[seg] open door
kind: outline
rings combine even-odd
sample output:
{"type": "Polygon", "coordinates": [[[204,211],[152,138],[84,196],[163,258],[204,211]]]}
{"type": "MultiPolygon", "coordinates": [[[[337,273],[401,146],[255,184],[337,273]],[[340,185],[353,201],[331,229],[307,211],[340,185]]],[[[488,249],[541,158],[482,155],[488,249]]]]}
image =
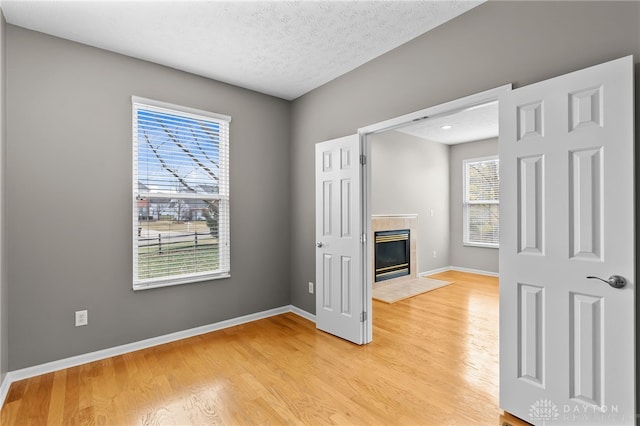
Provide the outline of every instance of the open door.
{"type": "Polygon", "coordinates": [[[534,424],[635,424],[635,275],[633,65],[632,56],[620,59],[511,91],[499,98],[500,117],[501,221],[500,256],[500,403],[502,409],[534,424]]]}
{"type": "Polygon", "coordinates": [[[358,344],[366,343],[365,338],[366,315],[364,307],[363,257],[364,247],[362,209],[362,168],[360,162],[361,145],[359,135],[353,135],[316,144],[316,305],[316,328],[358,344]]]}

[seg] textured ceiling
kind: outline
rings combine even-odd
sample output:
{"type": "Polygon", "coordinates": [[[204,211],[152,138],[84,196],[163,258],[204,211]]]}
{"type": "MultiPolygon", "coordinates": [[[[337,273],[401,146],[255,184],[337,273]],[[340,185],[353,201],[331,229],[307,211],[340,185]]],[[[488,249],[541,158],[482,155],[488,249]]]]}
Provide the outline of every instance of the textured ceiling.
{"type": "Polygon", "coordinates": [[[245,1],[240,2],[218,1],[66,1],[2,0],[0,4],[7,20],[11,24],[168,66],[289,100],[294,99],[457,16],[478,5],[483,1],[245,1]]]}
{"type": "Polygon", "coordinates": [[[498,137],[498,102],[492,102],[484,104],[475,106],[450,114],[428,118],[398,129],[398,131],[436,142],[444,143],[449,145],[498,137]],[[442,126],[448,126],[444,130],[442,126]]]}

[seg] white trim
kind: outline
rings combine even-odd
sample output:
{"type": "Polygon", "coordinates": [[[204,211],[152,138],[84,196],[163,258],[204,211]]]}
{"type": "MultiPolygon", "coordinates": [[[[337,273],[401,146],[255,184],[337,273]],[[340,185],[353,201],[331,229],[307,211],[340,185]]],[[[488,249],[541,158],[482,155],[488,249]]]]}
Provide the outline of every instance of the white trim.
{"type": "Polygon", "coordinates": [[[133,291],[138,291],[179,285],[195,283],[199,282],[230,278],[231,276],[228,271],[210,271],[212,272],[198,273],[175,277],[156,278],[134,281],[133,286],[133,291]]]}
{"type": "Polygon", "coordinates": [[[291,310],[289,311],[297,315],[314,323],[316,323],[316,316],[295,306],[291,305],[291,310]]]}
{"type": "Polygon", "coordinates": [[[184,106],[136,96],[132,96],[131,99],[132,105],[149,106],[154,108],[170,112],[175,111],[179,111],[183,113],[198,116],[203,116],[231,123],[231,117],[227,115],[215,113],[208,111],[184,106]]]}
{"type": "Polygon", "coordinates": [[[489,161],[498,160],[500,156],[496,155],[490,155],[486,156],[478,157],[463,159],[463,164],[474,162],[478,162],[489,161]]]}
{"type": "Polygon", "coordinates": [[[470,242],[463,242],[463,246],[467,247],[471,247],[488,248],[499,249],[499,244],[480,243],[470,242]]]}
{"type": "Polygon", "coordinates": [[[496,162],[498,170],[498,182],[499,180],[499,155],[490,155],[492,156],[487,156],[463,159],[462,172],[462,224],[463,234],[462,245],[470,247],[492,248],[497,249],[499,248],[499,242],[493,243],[474,241],[470,240],[470,216],[469,211],[471,205],[490,204],[500,205],[499,199],[497,200],[470,201],[468,192],[469,174],[469,164],[487,162],[496,162]]]}
{"type": "Polygon", "coordinates": [[[8,372],[0,385],[0,409],[3,405],[10,387],[13,382],[92,362],[175,341],[255,321],[290,312],[315,323],[315,316],[293,305],[287,305],[280,307],[218,322],[177,332],[101,350],[50,362],[43,364],[8,372]]]}
{"type": "Polygon", "coordinates": [[[136,201],[149,199],[153,198],[158,199],[160,198],[165,199],[182,199],[205,200],[226,200],[230,197],[224,195],[211,193],[187,193],[165,192],[157,192],[137,191],[137,199],[136,201]]]}
{"type": "Polygon", "coordinates": [[[451,266],[449,269],[454,271],[471,273],[476,274],[496,277],[500,276],[498,272],[494,272],[481,270],[476,269],[459,267],[455,266],[451,266]]]}
{"type": "Polygon", "coordinates": [[[359,231],[364,238],[364,242],[361,246],[361,252],[362,256],[359,267],[361,268],[361,276],[362,280],[359,284],[362,288],[363,306],[363,313],[368,313],[364,322],[363,321],[364,345],[373,342],[373,300],[372,295],[374,278],[371,260],[373,256],[373,244],[365,242],[368,241],[374,241],[373,237],[370,194],[371,176],[370,152],[367,147],[371,143],[367,143],[367,136],[359,131],[359,153],[364,159],[361,166],[360,185],[359,189],[360,193],[361,224],[362,228],[359,231]]]}
{"type": "MultiPolygon", "coordinates": [[[[197,109],[139,97],[132,96],[132,203],[132,231],[133,263],[132,286],[134,291],[144,290],[221,279],[230,278],[230,257],[229,236],[230,230],[228,209],[229,205],[229,125],[231,117],[197,109]],[[168,274],[157,277],[139,278],[139,257],[140,232],[142,225],[138,210],[138,203],[141,199],[150,201],[154,198],[155,193],[140,189],[140,160],[138,156],[141,144],[138,138],[139,129],[142,121],[138,113],[145,111],[157,111],[177,117],[188,117],[199,121],[202,120],[220,125],[218,134],[219,140],[218,189],[217,193],[189,194],[167,191],[167,187],[157,194],[159,198],[164,199],[174,198],[183,199],[220,200],[218,224],[218,269],[194,273],[178,274],[167,269],[161,272],[168,274]]],[[[152,212],[147,209],[147,217],[152,212]]]]}
{"type": "Polygon", "coordinates": [[[418,276],[421,277],[425,277],[429,275],[435,274],[437,273],[446,272],[452,269],[451,265],[446,267],[443,267],[427,271],[421,272],[418,273],[418,276]]]}
{"type": "Polygon", "coordinates": [[[1,383],[0,384],[0,409],[1,409],[3,405],[11,385],[13,381],[10,376],[10,373],[6,373],[8,374],[5,374],[3,379],[1,383]]]}
{"type": "Polygon", "coordinates": [[[509,91],[513,88],[511,83],[482,92],[471,95],[433,106],[411,113],[357,129],[359,134],[364,135],[376,133],[405,125],[411,122],[442,115],[447,115],[465,110],[473,109],[479,105],[485,104],[491,102],[496,102],[500,95],[509,91]]]}
{"type": "Polygon", "coordinates": [[[419,214],[373,214],[372,213],[371,218],[380,218],[380,217],[384,218],[388,217],[397,218],[417,218],[419,214]]]}
{"type": "Polygon", "coordinates": [[[466,268],[454,266],[447,266],[444,267],[428,271],[418,273],[418,276],[423,277],[439,273],[450,271],[463,272],[489,276],[494,277],[498,277],[500,273],[488,271],[469,268],[466,268]]]}

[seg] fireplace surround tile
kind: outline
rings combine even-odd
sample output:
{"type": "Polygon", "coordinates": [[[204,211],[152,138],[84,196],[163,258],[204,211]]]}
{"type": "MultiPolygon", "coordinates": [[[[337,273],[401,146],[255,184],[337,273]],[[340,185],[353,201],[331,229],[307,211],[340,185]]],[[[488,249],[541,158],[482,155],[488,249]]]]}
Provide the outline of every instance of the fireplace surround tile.
{"type": "MultiPolygon", "coordinates": [[[[386,231],[404,229],[410,229],[410,270],[409,275],[378,282],[373,282],[373,286],[385,285],[396,281],[417,278],[417,214],[391,214],[389,215],[371,215],[371,221],[372,233],[379,231],[386,231]]],[[[371,240],[372,248],[371,252],[373,257],[375,252],[374,239],[371,240]]],[[[372,257],[370,264],[375,268],[375,263],[372,257]]],[[[375,277],[375,270],[371,276],[375,277]]]]}

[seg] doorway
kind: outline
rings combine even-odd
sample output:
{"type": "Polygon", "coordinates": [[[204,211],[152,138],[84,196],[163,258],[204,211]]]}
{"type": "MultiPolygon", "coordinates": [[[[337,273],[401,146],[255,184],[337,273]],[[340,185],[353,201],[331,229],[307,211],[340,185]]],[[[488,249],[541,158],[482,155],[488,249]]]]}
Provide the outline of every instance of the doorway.
{"type": "MultiPolygon", "coordinates": [[[[383,220],[392,227],[394,217],[415,217],[417,235],[415,239],[417,263],[410,266],[417,277],[443,271],[454,266],[471,272],[484,273],[494,276],[498,273],[499,205],[498,122],[498,102],[490,102],[437,118],[422,120],[399,128],[370,135],[372,154],[368,162],[372,172],[372,195],[371,202],[374,223],[383,220]]],[[[395,232],[393,228],[384,232],[395,232]]],[[[373,257],[378,260],[376,251],[373,257]]]]}
{"type": "MultiPolygon", "coordinates": [[[[363,222],[367,233],[367,241],[375,242],[375,236],[372,230],[372,214],[416,214],[426,219],[418,240],[417,272],[422,275],[450,269],[453,263],[449,254],[450,250],[449,189],[434,195],[429,203],[422,203],[416,192],[419,185],[408,185],[404,192],[408,203],[399,202],[404,193],[394,184],[375,194],[373,190],[385,184],[386,176],[374,176],[373,170],[382,169],[387,158],[380,152],[376,153],[374,144],[380,144],[375,140],[385,140],[386,147],[390,149],[392,142],[388,141],[394,137],[409,144],[426,139],[439,139],[443,142],[430,141],[434,155],[446,158],[447,167],[439,171],[439,176],[444,176],[449,181],[449,148],[442,144],[450,144],[490,138],[497,136],[497,130],[492,130],[491,126],[481,126],[476,124],[475,136],[471,136],[472,120],[482,121],[482,113],[486,114],[483,120],[487,120],[493,109],[497,107],[497,100],[501,93],[511,90],[511,84],[452,101],[359,129],[363,152],[369,166],[365,168],[363,180],[364,194],[363,222]],[[466,120],[467,134],[461,129],[455,132],[449,132],[453,128],[446,128],[455,118],[463,127],[466,120]],[[438,230],[437,245],[421,242],[434,229],[438,230]],[[382,192],[394,195],[386,204],[377,195],[382,192]]],[[[373,244],[366,244],[364,250],[365,270],[363,274],[365,282],[364,303],[368,312],[373,312],[372,295],[375,271],[374,265],[375,253],[373,244]]],[[[407,168],[402,169],[402,164],[395,164],[393,168],[402,173],[408,173],[407,168]]],[[[483,250],[475,247],[461,245],[461,251],[483,250]]],[[[373,339],[372,328],[369,324],[367,328],[369,342],[373,339]]],[[[495,272],[497,272],[497,249],[492,249],[495,260],[495,272]]],[[[460,189],[461,182],[446,182],[450,187],[453,183],[460,189]]],[[[478,272],[483,268],[468,268],[468,272],[478,272]]],[[[495,118],[497,127],[497,109],[495,118]]]]}

